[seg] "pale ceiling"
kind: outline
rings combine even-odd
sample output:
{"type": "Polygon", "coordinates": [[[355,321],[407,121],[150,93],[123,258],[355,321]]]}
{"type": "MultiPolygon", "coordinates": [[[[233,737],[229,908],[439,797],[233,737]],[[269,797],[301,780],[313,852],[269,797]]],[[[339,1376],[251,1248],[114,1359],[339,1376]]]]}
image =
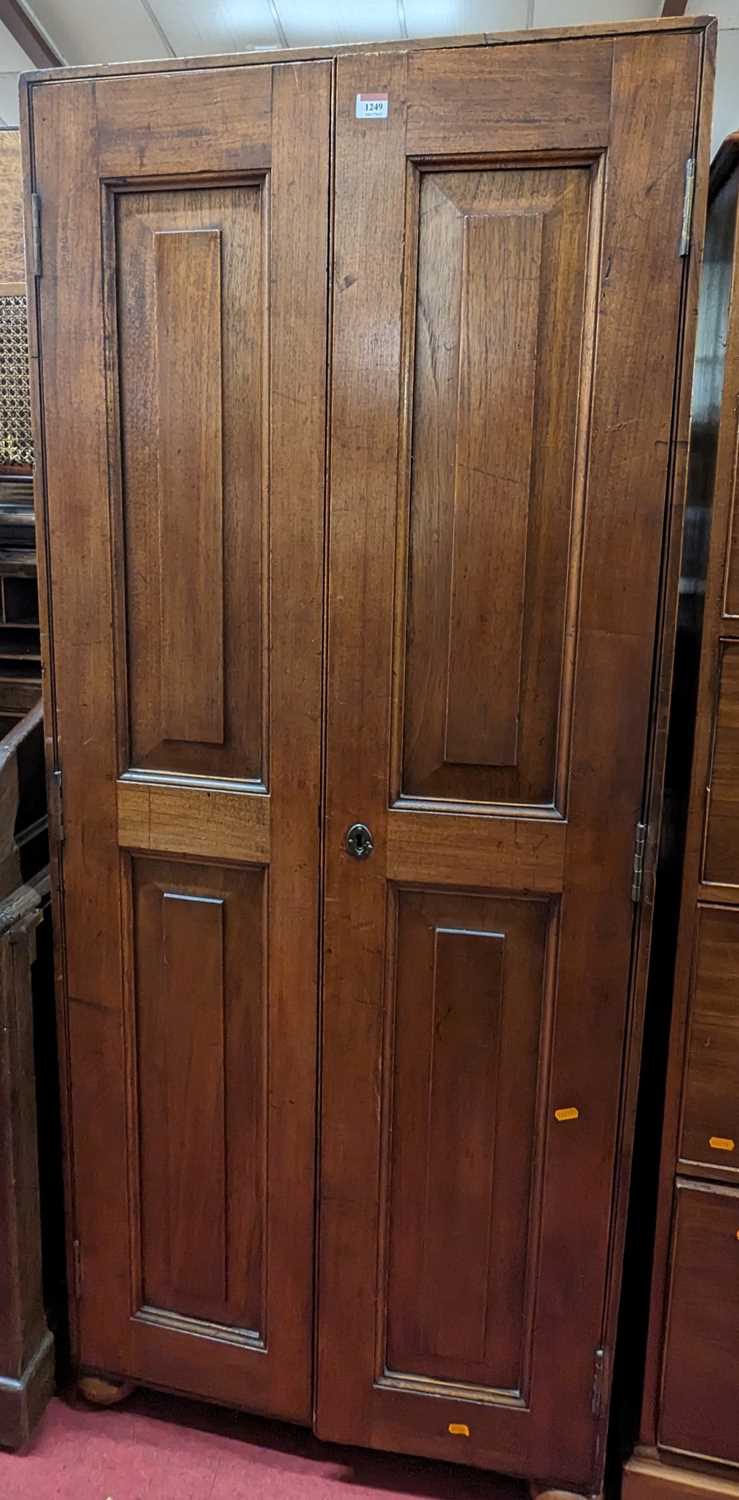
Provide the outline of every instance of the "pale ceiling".
{"type": "MultiPolygon", "coordinates": [[[[368,0],[364,5],[342,0],[20,0],[23,7],[60,56],[68,63],[106,62],[266,48],[361,41],[563,25],[651,16],[661,13],[661,4],[635,0],[368,0]]],[[[714,139],[739,126],[739,0],[721,0],[714,6],[689,3],[688,10],[717,12],[721,28],[719,47],[719,80],[714,139]]],[[[0,22],[0,123],[17,124],[17,78],[33,65],[0,22]]]]}

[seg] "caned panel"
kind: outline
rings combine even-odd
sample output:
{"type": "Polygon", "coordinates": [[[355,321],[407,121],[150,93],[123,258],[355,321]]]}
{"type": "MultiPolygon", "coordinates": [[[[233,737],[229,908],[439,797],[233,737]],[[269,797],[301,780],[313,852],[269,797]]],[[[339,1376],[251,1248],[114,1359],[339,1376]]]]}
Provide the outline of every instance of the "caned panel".
{"type": "Polygon", "coordinates": [[[141,1303],[144,1308],[263,1334],[265,1147],[265,1027],[263,975],[264,871],[228,869],[179,861],[138,858],[133,861],[135,1017],[140,1185],[141,1303]]]}
{"type": "Polygon", "coordinates": [[[548,901],[400,890],[398,904],[394,1055],[391,1114],[388,1214],[387,1365],[389,1371],[520,1392],[524,1378],[527,1297],[531,1250],[530,1215],[544,989],[545,948],[552,907],[548,901]]]}
{"type": "Polygon", "coordinates": [[[463,800],[553,804],[564,775],[561,752],[568,586],[577,533],[575,482],[591,173],[586,167],[434,172],[418,176],[418,245],[412,368],[406,636],[401,793],[463,800]]]}
{"type": "Polygon", "coordinates": [[[739,763],[739,643],[723,641],[720,648],[721,652],[714,744],[710,771],[703,876],[706,881],[735,885],[739,884],[739,763]]]}
{"type": "Polygon", "coordinates": [[[263,718],[265,641],[263,620],[266,471],[264,444],[265,356],[264,186],[257,183],[243,187],[121,194],[116,201],[118,365],[121,431],[121,485],[124,534],[130,754],[133,767],[260,780],[265,773],[266,754],[263,718]]]}
{"type": "Polygon", "coordinates": [[[710,1163],[714,1167],[739,1170],[739,1003],[739,910],[714,906],[699,906],[696,937],[680,1155],[686,1162],[710,1163]]]}

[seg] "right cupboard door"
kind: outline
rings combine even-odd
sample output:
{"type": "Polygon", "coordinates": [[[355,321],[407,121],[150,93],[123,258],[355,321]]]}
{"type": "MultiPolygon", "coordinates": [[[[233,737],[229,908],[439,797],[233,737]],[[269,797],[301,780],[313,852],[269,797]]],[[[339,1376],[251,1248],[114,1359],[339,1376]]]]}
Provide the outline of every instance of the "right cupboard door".
{"type": "Polygon", "coordinates": [[[702,38],[679,32],[344,56],[338,60],[326,798],[326,884],[317,1429],[322,1437],[441,1456],[584,1487],[597,1475],[597,1388],[609,1264],[633,938],[632,861],[643,799],[685,265],[680,253],[685,165],[693,150],[702,38]]]}

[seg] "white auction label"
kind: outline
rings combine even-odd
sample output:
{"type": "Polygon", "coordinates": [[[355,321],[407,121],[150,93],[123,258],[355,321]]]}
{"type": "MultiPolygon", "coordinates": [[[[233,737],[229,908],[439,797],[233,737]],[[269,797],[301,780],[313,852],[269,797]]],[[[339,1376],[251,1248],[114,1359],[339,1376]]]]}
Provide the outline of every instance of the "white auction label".
{"type": "Polygon", "coordinates": [[[388,93],[358,93],[356,99],[355,113],[357,119],[374,118],[386,118],[388,114],[388,93]]]}

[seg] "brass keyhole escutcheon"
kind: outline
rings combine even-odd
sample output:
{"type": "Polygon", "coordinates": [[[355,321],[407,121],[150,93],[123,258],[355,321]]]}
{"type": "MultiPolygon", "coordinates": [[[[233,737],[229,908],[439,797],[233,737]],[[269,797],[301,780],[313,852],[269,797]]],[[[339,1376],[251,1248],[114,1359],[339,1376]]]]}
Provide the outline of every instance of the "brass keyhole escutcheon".
{"type": "Polygon", "coordinates": [[[370,829],[364,823],[354,823],[348,829],[345,836],[345,846],[348,853],[357,859],[367,859],[374,850],[374,841],[370,829]]]}

